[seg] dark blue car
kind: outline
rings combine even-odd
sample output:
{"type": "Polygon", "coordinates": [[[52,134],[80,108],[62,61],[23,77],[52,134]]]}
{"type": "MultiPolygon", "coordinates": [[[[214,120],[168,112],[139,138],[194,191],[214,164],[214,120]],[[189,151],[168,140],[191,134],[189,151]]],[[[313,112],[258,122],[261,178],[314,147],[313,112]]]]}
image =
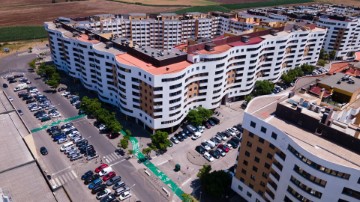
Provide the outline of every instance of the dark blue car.
{"type": "Polygon", "coordinates": [[[53,141],[58,141],[59,139],[66,138],[66,135],[64,134],[60,134],[58,135],[57,135],[53,137],[53,141]]]}
{"type": "Polygon", "coordinates": [[[102,183],[102,182],[101,178],[98,178],[95,180],[90,184],[88,186],[89,189],[92,189],[98,185],[102,183]]]}

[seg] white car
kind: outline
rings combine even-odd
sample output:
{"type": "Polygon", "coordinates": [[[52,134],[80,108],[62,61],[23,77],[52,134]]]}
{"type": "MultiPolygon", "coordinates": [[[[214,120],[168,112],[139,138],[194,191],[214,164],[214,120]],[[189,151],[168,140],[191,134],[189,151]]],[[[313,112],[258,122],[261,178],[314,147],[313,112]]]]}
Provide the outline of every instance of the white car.
{"type": "Polygon", "coordinates": [[[66,138],[62,138],[58,140],[57,143],[60,144],[67,142],[69,140],[66,138]]]}
{"type": "Polygon", "coordinates": [[[214,158],[207,152],[206,151],[203,155],[205,159],[206,159],[210,162],[214,161],[214,158]]]}
{"type": "Polygon", "coordinates": [[[109,189],[104,189],[104,190],[97,193],[96,198],[99,200],[104,197],[110,194],[111,192],[111,190],[109,189]]]}
{"type": "Polygon", "coordinates": [[[130,197],[131,197],[131,195],[130,191],[125,191],[124,193],[120,194],[119,199],[122,201],[130,197]]]}
{"type": "Polygon", "coordinates": [[[107,167],[105,168],[98,173],[100,174],[98,175],[103,176],[109,173],[110,172],[114,171],[113,170],[111,167],[107,167]]]}
{"type": "Polygon", "coordinates": [[[9,96],[8,98],[11,103],[13,100],[13,98],[9,96]]]}
{"type": "Polygon", "coordinates": [[[211,149],[207,142],[202,142],[201,145],[206,149],[204,150],[210,151],[211,149]]]}
{"type": "Polygon", "coordinates": [[[218,148],[215,150],[219,151],[221,156],[224,157],[226,154],[222,149],[218,148]]]}
{"type": "Polygon", "coordinates": [[[59,113],[54,113],[50,115],[52,116],[50,117],[54,118],[61,117],[61,114],[59,113]]]}
{"type": "Polygon", "coordinates": [[[40,106],[35,106],[31,108],[30,111],[32,112],[42,109],[40,106]]]}
{"type": "Polygon", "coordinates": [[[75,129],[75,127],[73,126],[70,127],[62,129],[63,132],[65,132],[69,131],[73,129],[75,129]]]}
{"type": "Polygon", "coordinates": [[[233,131],[229,129],[227,129],[226,132],[227,133],[232,136],[236,136],[236,133],[233,131]]]}
{"type": "Polygon", "coordinates": [[[197,129],[197,131],[203,133],[204,131],[204,129],[200,126],[198,126],[197,129]]]}
{"type": "Polygon", "coordinates": [[[178,144],[179,142],[179,140],[175,137],[171,137],[170,139],[173,143],[178,144]]]}
{"type": "Polygon", "coordinates": [[[100,132],[101,130],[105,130],[106,128],[106,126],[104,124],[100,124],[99,127],[100,132]]]}
{"type": "Polygon", "coordinates": [[[66,96],[70,94],[70,92],[66,91],[61,94],[62,96],[66,96]]]}

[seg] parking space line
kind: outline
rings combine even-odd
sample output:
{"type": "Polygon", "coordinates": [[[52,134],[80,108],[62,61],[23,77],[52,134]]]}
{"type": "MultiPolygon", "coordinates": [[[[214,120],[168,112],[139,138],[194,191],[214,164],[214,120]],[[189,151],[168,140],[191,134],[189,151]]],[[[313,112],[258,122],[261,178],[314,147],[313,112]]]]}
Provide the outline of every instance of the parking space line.
{"type": "Polygon", "coordinates": [[[74,170],[71,171],[72,173],[75,177],[76,179],[77,177],[77,175],[74,170]]]}

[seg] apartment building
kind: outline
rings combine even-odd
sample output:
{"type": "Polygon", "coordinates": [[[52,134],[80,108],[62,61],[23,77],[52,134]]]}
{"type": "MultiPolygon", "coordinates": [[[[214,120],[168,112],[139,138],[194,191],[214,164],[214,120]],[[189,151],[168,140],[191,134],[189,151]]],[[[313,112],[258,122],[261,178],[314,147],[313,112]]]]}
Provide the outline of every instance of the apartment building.
{"type": "MultiPolygon", "coordinates": [[[[238,154],[236,172],[232,182],[232,189],[248,201],[284,201],[289,202],[294,201],[337,201],[341,202],[360,201],[360,195],[360,99],[350,101],[344,105],[335,104],[329,100],[336,100],[332,92],[324,88],[323,84],[329,80],[337,80],[337,75],[322,79],[316,83],[308,84],[304,86],[295,86],[296,91],[286,95],[273,95],[258,97],[252,100],[246,109],[243,121],[244,132],[241,147],[238,154]]],[[[348,80],[344,81],[336,87],[338,91],[350,88],[357,88],[356,93],[360,90],[359,86],[348,80]]],[[[308,78],[304,78],[297,82],[305,84],[308,78]]],[[[349,78],[359,83],[359,78],[349,78]]]]}
{"type": "Polygon", "coordinates": [[[323,47],[326,52],[336,51],[336,57],[342,59],[352,58],[355,52],[360,50],[359,38],[360,26],[360,9],[355,7],[349,7],[325,4],[313,4],[315,5],[303,6],[277,7],[272,8],[254,9],[249,9],[248,13],[256,16],[273,18],[279,21],[283,20],[300,21],[305,21],[318,24],[317,26],[325,28],[328,30],[323,47]]]}
{"type": "Polygon", "coordinates": [[[317,28],[314,24],[300,23],[294,23],[281,27],[268,29],[237,36],[220,36],[213,39],[198,38],[171,49],[157,49],[150,46],[141,46],[137,44],[133,44],[123,37],[107,37],[107,32],[101,33],[92,29],[76,29],[74,25],[67,21],[57,20],[58,21],[45,23],[45,28],[48,32],[52,58],[56,66],[70,75],[80,80],[85,87],[98,93],[99,98],[103,101],[118,107],[120,111],[151,130],[169,128],[178,125],[186,116],[189,110],[201,106],[212,110],[228,100],[236,100],[250,93],[257,80],[270,80],[275,82],[280,78],[282,73],[302,64],[316,64],[326,31],[325,29],[317,28]]]}

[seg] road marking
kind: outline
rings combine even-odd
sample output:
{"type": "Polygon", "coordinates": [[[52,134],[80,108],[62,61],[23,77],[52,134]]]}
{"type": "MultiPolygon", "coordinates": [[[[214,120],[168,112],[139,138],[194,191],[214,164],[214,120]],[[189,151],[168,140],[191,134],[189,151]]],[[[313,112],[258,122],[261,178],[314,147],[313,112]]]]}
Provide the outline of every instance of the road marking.
{"type": "Polygon", "coordinates": [[[73,180],[76,178],[70,173],[68,173],[72,181],[73,180]]]}
{"type": "Polygon", "coordinates": [[[77,175],[74,170],[71,171],[72,173],[75,177],[76,179],[77,177],[77,175]]]}
{"type": "Polygon", "coordinates": [[[64,183],[67,183],[65,182],[69,181],[68,176],[65,174],[63,174],[62,177],[64,179],[64,183]]]}
{"type": "Polygon", "coordinates": [[[168,160],[164,160],[166,161],[161,162],[158,164],[157,165],[157,166],[162,165],[168,162],[168,160]]]}
{"type": "Polygon", "coordinates": [[[64,184],[64,183],[63,179],[59,176],[58,178],[60,182],[60,184],[64,184]]]}
{"type": "Polygon", "coordinates": [[[56,187],[57,186],[54,180],[55,179],[52,179],[48,182],[50,183],[52,187],[56,187]]]}
{"type": "Polygon", "coordinates": [[[191,180],[192,178],[190,176],[190,178],[186,180],[186,181],[181,184],[181,186],[182,186],[191,180]]]}
{"type": "Polygon", "coordinates": [[[124,159],[123,159],[119,161],[110,165],[111,166],[115,165],[124,161],[126,160],[124,159]]]}
{"type": "Polygon", "coordinates": [[[107,163],[111,162],[106,158],[105,159],[105,160],[107,163]]]}
{"type": "Polygon", "coordinates": [[[55,175],[68,169],[72,167],[70,166],[68,166],[68,167],[56,172],[51,174],[51,175],[55,175]]]}
{"type": "Polygon", "coordinates": [[[60,186],[61,184],[58,178],[56,178],[54,179],[57,185],[60,186]]]}

